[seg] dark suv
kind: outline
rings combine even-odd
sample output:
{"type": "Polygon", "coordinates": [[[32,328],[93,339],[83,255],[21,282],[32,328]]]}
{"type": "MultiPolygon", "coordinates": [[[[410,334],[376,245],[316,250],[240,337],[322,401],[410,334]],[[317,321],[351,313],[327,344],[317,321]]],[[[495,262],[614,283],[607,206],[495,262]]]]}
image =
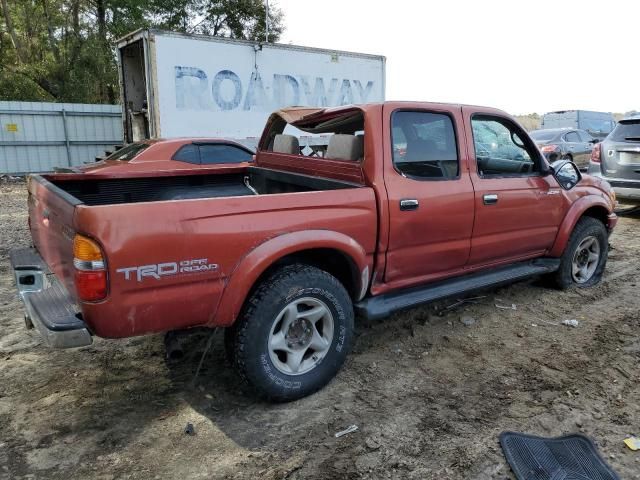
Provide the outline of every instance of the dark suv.
{"type": "Polygon", "coordinates": [[[620,121],[612,132],[600,143],[596,145],[592,153],[588,171],[591,175],[604,177],[611,185],[621,203],[628,204],[640,205],[640,114],[620,121]]]}

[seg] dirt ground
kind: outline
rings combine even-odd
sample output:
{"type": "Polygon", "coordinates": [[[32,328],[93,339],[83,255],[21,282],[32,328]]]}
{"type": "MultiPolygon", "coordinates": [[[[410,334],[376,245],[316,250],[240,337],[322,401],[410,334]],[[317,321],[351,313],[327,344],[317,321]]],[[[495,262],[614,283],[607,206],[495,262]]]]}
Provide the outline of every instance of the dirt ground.
{"type": "Polygon", "coordinates": [[[170,367],[165,363],[163,338],[156,336],[119,341],[96,340],[92,347],[56,352],[43,346],[35,332],[25,330],[8,263],[8,249],[28,244],[25,184],[0,184],[0,479],[36,478],[85,479],[221,478],[258,479],[408,478],[413,479],[514,479],[498,445],[498,434],[507,429],[550,437],[580,431],[594,439],[607,460],[623,479],[640,478],[640,453],[627,450],[622,439],[640,432],[640,218],[623,218],[611,239],[612,249],[604,282],[594,289],[558,292],[530,281],[487,293],[485,297],[447,309],[455,301],[411,311],[374,324],[358,323],[355,348],[337,378],[316,395],[290,404],[270,405],[250,398],[226,364],[219,334],[194,386],[192,381],[205,341],[195,334],[189,341],[192,351],[181,363],[170,367]],[[334,433],[355,423],[358,431],[336,439],[334,433]],[[580,321],[576,329],[559,324],[568,318],[580,321]],[[195,436],[183,433],[188,421],[194,425],[195,436]],[[467,327],[459,319],[469,315],[475,321],[467,327]],[[502,310],[497,305],[517,307],[502,310]]]}

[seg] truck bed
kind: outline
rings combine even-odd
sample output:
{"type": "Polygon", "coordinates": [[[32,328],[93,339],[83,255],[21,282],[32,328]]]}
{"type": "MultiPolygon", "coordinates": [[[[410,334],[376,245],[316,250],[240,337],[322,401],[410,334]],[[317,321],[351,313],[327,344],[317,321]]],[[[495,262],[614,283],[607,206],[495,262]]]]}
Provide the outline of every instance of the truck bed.
{"type": "Polygon", "coordinates": [[[85,205],[92,206],[161,201],[228,197],[330,190],[358,187],[358,185],[347,182],[257,167],[248,167],[245,172],[235,173],[199,174],[175,176],[106,179],[84,176],[80,178],[74,177],[70,179],[60,175],[49,178],[50,182],[85,205]]]}
{"type": "Polygon", "coordinates": [[[73,240],[76,233],[95,239],[103,250],[109,283],[107,298],[98,302],[84,302],[79,305],[83,320],[94,335],[110,338],[123,337],[200,326],[228,325],[234,318],[216,311],[227,285],[243,262],[267,257],[272,244],[286,243],[289,236],[305,236],[309,248],[323,249],[323,236],[336,235],[360,246],[370,262],[375,248],[377,228],[377,210],[373,188],[358,184],[259,167],[248,167],[229,172],[150,176],[138,178],[100,178],[90,175],[61,174],[31,177],[29,183],[30,225],[35,248],[50,270],[64,286],[73,300],[77,301],[74,281],[73,240]],[[196,264],[209,266],[208,271],[138,277],[123,272],[152,268],[161,269],[173,264],[177,266],[196,264]],[[245,185],[247,177],[251,188],[245,185]]]}

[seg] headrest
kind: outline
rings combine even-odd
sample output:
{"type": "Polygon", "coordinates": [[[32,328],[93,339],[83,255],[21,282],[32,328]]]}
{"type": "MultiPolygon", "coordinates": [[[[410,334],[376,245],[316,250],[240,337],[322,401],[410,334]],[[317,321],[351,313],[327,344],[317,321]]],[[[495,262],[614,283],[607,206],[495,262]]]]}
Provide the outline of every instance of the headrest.
{"type": "Polygon", "coordinates": [[[279,134],[274,137],[273,152],[289,154],[298,155],[300,154],[299,143],[298,138],[293,135],[279,134]]]}
{"type": "Polygon", "coordinates": [[[326,154],[326,158],[332,159],[357,161],[363,158],[363,137],[346,134],[334,134],[330,138],[326,154]]]}

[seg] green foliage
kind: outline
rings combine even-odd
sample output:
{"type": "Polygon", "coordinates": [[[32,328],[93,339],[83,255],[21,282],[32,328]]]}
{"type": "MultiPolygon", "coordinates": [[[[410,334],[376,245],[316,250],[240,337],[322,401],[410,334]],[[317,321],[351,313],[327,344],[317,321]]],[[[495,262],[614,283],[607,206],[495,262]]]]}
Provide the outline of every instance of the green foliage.
{"type": "MultiPolygon", "coordinates": [[[[265,39],[265,13],[263,0],[0,0],[0,100],[49,101],[93,103],[115,103],[118,99],[118,84],[114,41],[137,28],[155,27],[170,30],[245,39],[260,40],[265,39]]],[[[277,41],[283,30],[283,14],[276,6],[270,6],[269,41],[277,41]]]]}
{"type": "Polygon", "coordinates": [[[535,113],[532,113],[524,115],[519,115],[515,117],[520,124],[528,131],[536,130],[540,128],[541,118],[539,114],[535,113]]]}

